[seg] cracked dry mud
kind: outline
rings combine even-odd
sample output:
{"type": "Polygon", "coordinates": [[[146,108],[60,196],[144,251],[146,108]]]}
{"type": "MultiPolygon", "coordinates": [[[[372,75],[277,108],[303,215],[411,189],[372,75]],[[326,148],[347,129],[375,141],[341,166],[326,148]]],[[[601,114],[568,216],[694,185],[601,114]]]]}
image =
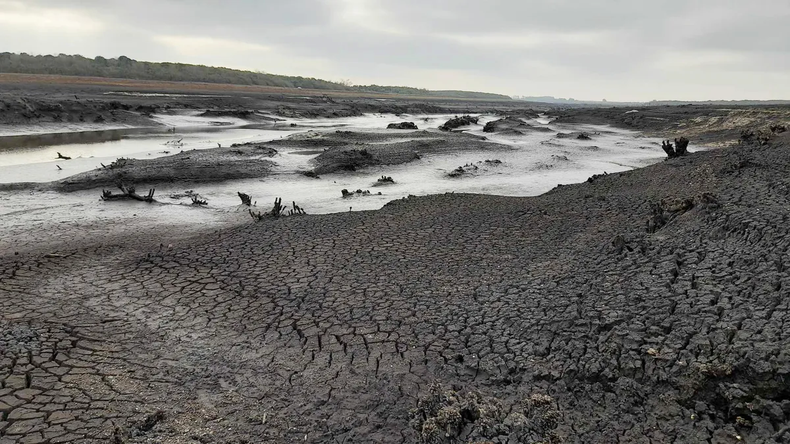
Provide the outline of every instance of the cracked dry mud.
{"type": "Polygon", "coordinates": [[[745,146],[699,153],[635,171],[598,177],[588,183],[561,187],[534,199],[453,194],[398,200],[381,210],[269,220],[167,244],[174,234],[165,230],[140,236],[64,240],[53,254],[0,252],[0,443],[117,442],[417,442],[424,438],[409,421],[438,387],[468,394],[476,406],[494,405],[503,424],[481,424],[471,416],[455,417],[461,426],[428,436],[432,442],[520,442],[515,426],[533,420],[518,410],[526,399],[553,399],[551,442],[790,442],[790,301],[789,248],[790,146],[780,140],[768,146],[745,146]],[[691,199],[696,205],[649,235],[645,226],[652,209],[661,200],[691,199]]]}

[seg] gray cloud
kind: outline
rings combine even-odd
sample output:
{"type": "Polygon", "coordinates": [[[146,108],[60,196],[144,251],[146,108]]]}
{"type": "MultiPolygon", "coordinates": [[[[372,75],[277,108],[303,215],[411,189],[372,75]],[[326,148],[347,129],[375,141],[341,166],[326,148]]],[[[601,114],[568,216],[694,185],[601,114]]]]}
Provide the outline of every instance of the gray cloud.
{"type": "Polygon", "coordinates": [[[140,60],[175,61],[265,70],[269,72],[351,80],[358,83],[406,84],[430,88],[460,88],[524,95],[550,95],[580,98],[618,100],[748,98],[790,98],[790,27],[790,5],[784,0],[729,0],[667,1],[601,0],[579,1],[473,0],[292,0],[285,2],[246,0],[136,0],[0,0],[0,37],[8,50],[35,53],[80,53],[87,56],[117,56],[123,54],[140,60]]]}

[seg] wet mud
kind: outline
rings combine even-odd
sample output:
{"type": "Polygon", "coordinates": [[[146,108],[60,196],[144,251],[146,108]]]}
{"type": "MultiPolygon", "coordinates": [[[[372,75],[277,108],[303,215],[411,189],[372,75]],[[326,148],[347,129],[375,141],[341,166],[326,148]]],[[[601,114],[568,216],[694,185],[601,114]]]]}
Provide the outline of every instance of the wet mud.
{"type": "Polygon", "coordinates": [[[430,131],[426,130],[392,133],[360,132],[339,130],[327,132],[309,132],[270,142],[266,146],[294,148],[308,150],[316,148],[324,149],[313,161],[315,174],[322,174],[356,170],[367,167],[381,165],[397,165],[420,159],[423,155],[431,155],[453,153],[511,150],[510,146],[488,141],[484,137],[458,132],[430,131]]]}

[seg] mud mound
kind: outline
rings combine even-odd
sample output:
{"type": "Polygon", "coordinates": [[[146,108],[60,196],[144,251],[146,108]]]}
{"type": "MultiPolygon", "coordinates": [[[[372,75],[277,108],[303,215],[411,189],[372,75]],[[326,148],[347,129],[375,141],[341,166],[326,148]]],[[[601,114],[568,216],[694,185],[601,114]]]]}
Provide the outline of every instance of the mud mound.
{"type": "Polygon", "coordinates": [[[129,104],[114,100],[81,100],[76,94],[74,98],[58,100],[54,99],[24,97],[0,99],[0,125],[52,124],[120,124],[146,126],[156,126],[160,123],[150,120],[151,114],[160,108],[155,107],[151,110],[141,109],[136,108],[129,104]]]}
{"type": "Polygon", "coordinates": [[[414,130],[417,130],[418,128],[415,123],[411,122],[402,122],[400,123],[392,123],[387,126],[387,129],[414,130]]]}
{"type": "Polygon", "coordinates": [[[402,141],[394,140],[371,143],[356,142],[342,147],[331,147],[327,149],[313,160],[316,166],[314,170],[315,174],[323,174],[342,171],[354,171],[360,168],[378,165],[395,165],[417,160],[426,155],[468,151],[484,151],[511,150],[509,146],[483,141],[479,137],[462,134],[455,134],[447,136],[441,133],[426,133],[432,137],[422,137],[415,140],[406,140],[402,141]]]}
{"type": "Polygon", "coordinates": [[[494,439],[498,442],[530,442],[561,443],[562,439],[554,432],[562,415],[556,408],[556,403],[551,397],[539,394],[533,394],[509,410],[505,410],[500,402],[494,398],[486,397],[477,392],[463,393],[434,384],[429,389],[429,393],[419,399],[417,407],[409,412],[412,426],[418,434],[419,442],[427,444],[451,444],[465,442],[489,442],[494,439]]]}
{"type": "Polygon", "coordinates": [[[501,119],[489,122],[484,126],[483,131],[489,133],[496,133],[504,135],[521,135],[536,131],[541,132],[551,132],[552,129],[545,127],[539,127],[530,125],[518,118],[512,117],[506,117],[501,119]]]}
{"type": "Polygon", "coordinates": [[[313,149],[321,147],[327,148],[366,144],[379,143],[394,142],[406,140],[425,139],[433,139],[439,137],[446,137],[435,131],[429,131],[425,130],[406,133],[394,132],[362,132],[342,130],[328,132],[310,131],[267,142],[267,145],[276,147],[301,148],[308,148],[313,149]]]}
{"type": "Polygon", "coordinates": [[[561,139],[572,139],[586,141],[592,140],[596,134],[592,134],[587,132],[574,132],[566,133],[560,132],[555,135],[556,138],[561,139]]]}
{"type": "Polygon", "coordinates": [[[439,127],[440,130],[445,131],[450,131],[463,126],[466,126],[478,123],[479,118],[474,116],[467,115],[459,117],[456,117],[449,120],[439,127]]]}
{"type": "Polygon", "coordinates": [[[217,148],[205,150],[194,150],[154,159],[119,159],[112,163],[93,170],[78,174],[42,187],[65,191],[72,191],[102,187],[115,187],[117,183],[133,184],[140,187],[172,182],[215,182],[234,179],[262,177],[270,171],[273,163],[268,159],[276,154],[277,150],[256,144],[244,144],[226,148],[217,148]]]}

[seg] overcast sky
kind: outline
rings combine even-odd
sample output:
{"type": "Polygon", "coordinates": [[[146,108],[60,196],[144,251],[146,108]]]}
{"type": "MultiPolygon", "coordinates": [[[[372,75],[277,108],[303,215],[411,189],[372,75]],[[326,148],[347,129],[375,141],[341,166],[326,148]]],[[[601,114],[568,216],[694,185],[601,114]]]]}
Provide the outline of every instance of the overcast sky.
{"type": "Polygon", "coordinates": [[[337,80],[347,79],[356,84],[404,85],[434,89],[465,89],[517,95],[549,95],[589,100],[714,99],[790,99],[790,0],[276,0],[0,0],[0,51],[115,57],[123,55],[139,60],[184,62],[337,80]]]}

